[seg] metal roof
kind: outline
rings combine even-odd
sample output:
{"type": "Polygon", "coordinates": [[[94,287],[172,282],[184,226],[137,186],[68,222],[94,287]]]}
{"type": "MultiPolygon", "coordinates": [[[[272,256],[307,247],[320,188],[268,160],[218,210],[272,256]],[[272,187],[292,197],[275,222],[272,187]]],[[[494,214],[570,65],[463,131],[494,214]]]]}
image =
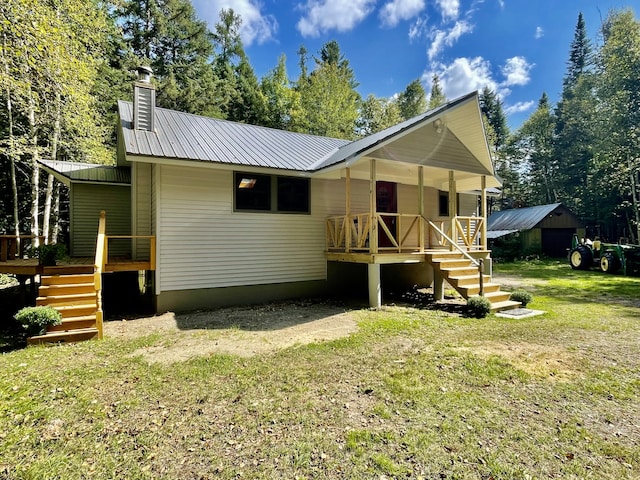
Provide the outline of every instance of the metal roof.
{"type": "Polygon", "coordinates": [[[47,170],[67,185],[72,182],[99,183],[103,183],[123,185],[131,185],[131,180],[130,168],[126,167],[109,166],[100,164],[94,164],[64,161],[40,160],[40,164],[47,170]]]}
{"type": "Polygon", "coordinates": [[[494,213],[487,219],[487,231],[509,231],[510,234],[516,231],[532,229],[545,218],[559,207],[562,203],[551,204],[524,208],[503,210],[494,213]]]}
{"type": "Polygon", "coordinates": [[[264,167],[289,170],[306,171],[319,159],[328,156],[350,142],[345,140],[309,135],[217,119],[160,108],[156,108],[155,127],[154,132],[133,129],[133,107],[130,102],[118,101],[121,126],[125,148],[128,155],[156,157],[258,167],[264,167]]]}

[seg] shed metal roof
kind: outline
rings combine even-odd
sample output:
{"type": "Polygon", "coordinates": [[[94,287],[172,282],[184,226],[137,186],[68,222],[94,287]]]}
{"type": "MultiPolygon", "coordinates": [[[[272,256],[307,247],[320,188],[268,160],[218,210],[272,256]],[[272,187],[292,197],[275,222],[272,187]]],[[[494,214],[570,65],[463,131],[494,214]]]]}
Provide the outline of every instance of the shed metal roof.
{"type": "Polygon", "coordinates": [[[503,210],[493,213],[487,220],[487,231],[508,231],[512,233],[515,231],[528,230],[533,228],[545,218],[559,207],[561,203],[552,204],[523,208],[503,210]]]}
{"type": "Polygon", "coordinates": [[[100,183],[104,183],[122,185],[130,185],[131,181],[130,169],[126,167],[109,166],[100,164],[94,164],[64,161],[40,160],[40,164],[67,185],[71,182],[100,183]]]}

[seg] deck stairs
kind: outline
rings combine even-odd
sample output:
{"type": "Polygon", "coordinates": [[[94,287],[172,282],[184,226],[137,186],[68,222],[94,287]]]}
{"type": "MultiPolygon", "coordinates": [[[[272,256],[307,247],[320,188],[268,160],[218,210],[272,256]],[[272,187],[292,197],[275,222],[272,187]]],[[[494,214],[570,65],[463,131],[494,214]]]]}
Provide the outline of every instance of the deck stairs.
{"type": "Polygon", "coordinates": [[[45,334],[28,338],[28,344],[66,342],[75,342],[97,338],[101,338],[101,327],[98,312],[98,296],[95,286],[93,273],[81,273],[67,272],[41,276],[36,305],[48,305],[59,311],[62,315],[62,324],[55,326],[50,326],[45,334]]]}
{"type": "MultiPolygon", "coordinates": [[[[463,298],[468,299],[474,296],[478,296],[480,292],[480,281],[478,267],[461,253],[453,251],[442,250],[441,252],[427,253],[427,260],[432,264],[434,268],[440,272],[444,280],[448,282],[463,298]]],[[[483,296],[491,302],[491,307],[492,311],[498,311],[512,309],[520,307],[522,303],[510,300],[510,292],[501,291],[500,285],[492,282],[490,275],[483,275],[483,296]]]]}

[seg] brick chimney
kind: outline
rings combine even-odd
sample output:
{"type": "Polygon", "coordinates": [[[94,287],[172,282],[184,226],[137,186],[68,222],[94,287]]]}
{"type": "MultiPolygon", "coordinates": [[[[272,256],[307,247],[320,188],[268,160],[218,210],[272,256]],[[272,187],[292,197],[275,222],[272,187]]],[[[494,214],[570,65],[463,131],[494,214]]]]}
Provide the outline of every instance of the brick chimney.
{"type": "Polygon", "coordinates": [[[134,129],[138,130],[155,131],[154,119],[155,115],[155,88],[151,83],[152,69],[147,66],[140,66],[137,70],[137,80],[134,84],[134,99],[133,103],[134,109],[133,115],[134,123],[134,129]]]}

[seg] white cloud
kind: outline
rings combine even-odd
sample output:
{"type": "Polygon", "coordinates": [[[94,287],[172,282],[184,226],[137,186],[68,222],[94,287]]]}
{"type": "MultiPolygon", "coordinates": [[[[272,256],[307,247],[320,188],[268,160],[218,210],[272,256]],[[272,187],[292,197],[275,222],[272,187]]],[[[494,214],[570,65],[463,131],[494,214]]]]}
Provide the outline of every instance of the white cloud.
{"type": "Polygon", "coordinates": [[[534,36],[535,39],[539,39],[543,37],[544,35],[544,31],[542,27],[538,26],[536,29],[534,36]]]}
{"type": "Polygon", "coordinates": [[[459,17],[460,1],[458,0],[436,0],[437,4],[440,8],[443,19],[455,19],[459,17]]]}
{"type": "Polygon", "coordinates": [[[351,30],[353,28],[371,13],[377,0],[353,0],[349,2],[345,2],[342,0],[307,0],[307,3],[300,8],[305,12],[304,15],[297,23],[297,28],[304,37],[311,36],[316,37],[323,33],[333,30],[342,32],[351,30]]]}
{"type": "Polygon", "coordinates": [[[380,11],[379,16],[384,26],[393,27],[397,25],[401,21],[411,19],[420,13],[425,7],[425,0],[393,0],[385,4],[380,11]]]}
{"type": "Polygon", "coordinates": [[[427,52],[429,60],[433,60],[444,48],[446,46],[452,46],[463,34],[472,32],[474,26],[463,20],[456,22],[454,26],[448,31],[434,29],[431,33],[431,45],[427,52]]]}
{"type": "Polygon", "coordinates": [[[529,101],[525,102],[518,102],[512,105],[507,105],[504,109],[505,114],[508,115],[525,112],[529,110],[535,106],[536,102],[534,101],[529,101]]]}
{"type": "Polygon", "coordinates": [[[231,9],[242,18],[242,23],[240,29],[240,35],[245,46],[250,45],[255,42],[262,43],[272,39],[278,28],[278,24],[274,16],[265,14],[261,10],[261,4],[256,0],[193,0],[194,6],[198,12],[206,12],[203,19],[207,21],[211,30],[219,21],[219,14],[222,9],[231,9]]]}
{"type": "Polygon", "coordinates": [[[440,64],[432,71],[424,73],[423,80],[429,85],[434,74],[438,75],[442,89],[448,99],[454,99],[475,90],[482,90],[485,86],[495,91],[498,87],[497,83],[492,77],[490,62],[480,57],[473,58],[458,58],[448,65],[440,64]]]}
{"type": "Polygon", "coordinates": [[[528,84],[530,80],[529,72],[534,65],[527,62],[525,58],[520,56],[516,56],[507,60],[505,65],[502,68],[502,72],[505,77],[504,85],[507,86],[520,85],[520,86],[528,84]]]}
{"type": "Polygon", "coordinates": [[[427,32],[427,18],[419,18],[410,26],[409,33],[409,37],[411,41],[418,39],[424,36],[426,36],[427,32]]]}

